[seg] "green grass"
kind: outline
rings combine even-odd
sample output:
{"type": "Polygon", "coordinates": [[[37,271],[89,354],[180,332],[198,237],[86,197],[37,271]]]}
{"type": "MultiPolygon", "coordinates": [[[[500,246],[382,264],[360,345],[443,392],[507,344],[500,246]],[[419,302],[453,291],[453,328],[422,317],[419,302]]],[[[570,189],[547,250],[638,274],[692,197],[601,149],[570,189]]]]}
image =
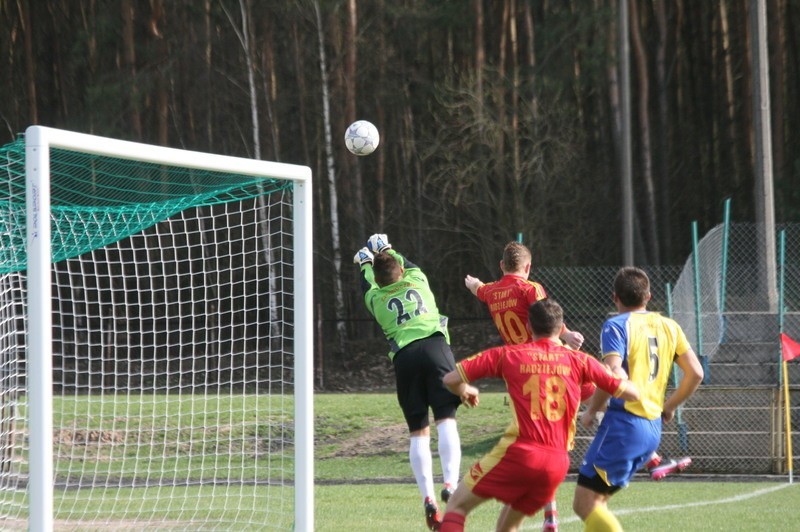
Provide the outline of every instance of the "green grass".
{"type": "Polygon", "coordinates": [[[269,522],[273,528],[290,530],[294,519],[291,510],[294,492],[290,487],[264,486],[227,486],[181,487],[164,486],[147,488],[102,488],[105,493],[103,503],[98,503],[97,495],[90,489],[59,491],[55,507],[55,521],[74,522],[76,517],[102,515],[106,519],[123,523],[138,523],[142,529],[173,530],[202,529],[212,523],[215,530],[258,530],[262,528],[255,523],[269,522]],[[122,505],[117,501],[126,501],[122,505]]]}
{"type": "MultiPolygon", "coordinates": [[[[380,394],[318,394],[315,398],[317,443],[315,451],[316,479],[315,523],[317,531],[364,530],[401,531],[425,529],[420,498],[407,461],[407,434],[394,393],[380,394]],[[382,432],[394,434],[396,441],[392,447],[385,440],[378,446],[370,442],[369,435],[382,432]],[[352,449],[350,453],[341,455],[344,448],[352,449]],[[379,483],[363,484],[377,479],[379,483]]],[[[683,479],[675,478],[656,483],[642,476],[612,498],[611,507],[627,531],[688,530],[800,530],[800,488],[781,479],[776,482],[695,481],[688,473],[683,479]]],[[[494,445],[511,418],[505,394],[500,392],[483,392],[479,409],[460,409],[458,417],[463,453],[462,472],[494,445]]],[[[571,510],[574,481],[566,481],[557,493],[562,532],[579,531],[584,528],[571,510]]],[[[488,501],[469,516],[467,531],[492,531],[501,505],[496,501],[488,501]]],[[[523,530],[541,530],[541,516],[536,516],[525,521],[523,530]]],[[[434,471],[438,472],[438,460],[434,459],[434,471]]],[[[572,456],[574,462],[581,456],[572,456]]]]}
{"type": "MultiPolygon", "coordinates": [[[[102,480],[106,475],[165,480],[161,486],[132,488],[109,485],[81,489],[55,490],[55,519],[83,527],[82,517],[101,515],[110,523],[140,523],[151,529],[184,529],[191,523],[213,523],[216,530],[259,530],[267,522],[275,529],[291,529],[293,490],[276,486],[225,486],[184,487],[171,485],[169,478],[266,478],[269,465],[283,466],[291,477],[291,447],[283,454],[257,448],[255,435],[286,430],[291,399],[283,409],[272,408],[275,397],[204,397],[189,400],[150,395],[142,406],[124,395],[102,405],[88,397],[58,399],[59,422],[124,436],[124,441],[96,445],[56,443],[56,449],[74,454],[73,459],[102,480]],[[215,451],[213,458],[194,459],[186,443],[215,451]]],[[[364,530],[424,530],[421,501],[407,461],[407,431],[394,393],[318,394],[315,398],[315,529],[319,531],[364,530]]],[[[611,506],[627,530],[800,530],[800,488],[781,479],[760,482],[698,481],[685,474],[683,481],[677,478],[655,483],[642,476],[613,498],[611,506]]],[[[463,450],[462,472],[493,446],[512,417],[504,393],[496,391],[496,382],[484,391],[479,409],[460,409],[458,418],[463,450]]],[[[567,481],[557,493],[563,532],[583,530],[570,508],[575,481],[567,481]]],[[[493,530],[500,505],[489,501],[470,515],[467,531],[493,530]]],[[[0,509],[14,516],[23,494],[17,491],[0,503],[0,509]]],[[[540,515],[526,521],[523,530],[540,530],[540,515]]],[[[56,474],[61,477],[69,472],[69,462],[56,460],[56,474]]],[[[438,459],[433,460],[438,479],[438,459]]]]}
{"type": "MultiPolygon", "coordinates": [[[[53,447],[58,458],[54,465],[57,479],[68,478],[75,461],[86,462],[100,475],[127,477],[154,476],[163,471],[180,472],[179,477],[186,479],[206,478],[209,474],[235,477],[245,470],[252,479],[266,476],[266,470],[279,453],[274,448],[269,456],[267,450],[259,447],[259,442],[283,437],[291,421],[293,406],[292,397],[244,395],[212,395],[121,394],[113,396],[104,396],[101,402],[96,395],[54,398],[54,426],[75,428],[58,431],[53,447]]],[[[286,454],[280,459],[292,459],[290,447],[286,447],[286,454]]]]}
{"type": "MultiPolygon", "coordinates": [[[[800,526],[800,486],[795,484],[768,482],[703,482],[667,480],[658,483],[646,480],[636,481],[612,498],[610,507],[617,515],[624,529],[630,531],[743,531],[758,530],[779,531],[798,530],[800,526]]],[[[412,484],[394,485],[341,485],[316,487],[316,531],[366,530],[397,531],[424,530],[424,519],[416,486],[412,484]]],[[[562,532],[580,531],[584,528],[572,511],[571,504],[575,483],[567,480],[559,490],[557,496],[562,532]]],[[[495,501],[487,501],[468,517],[466,531],[492,531],[501,506],[495,501]]],[[[523,530],[541,531],[541,515],[524,520],[523,530]]]]}
{"type": "MultiPolygon", "coordinates": [[[[391,393],[366,393],[362,394],[317,394],[315,401],[315,427],[317,443],[315,447],[315,478],[322,481],[329,481],[345,479],[409,479],[410,471],[407,456],[407,429],[395,395],[391,393]],[[371,442],[370,435],[384,430],[394,436],[391,441],[395,448],[389,450],[387,441],[371,442]],[[358,454],[343,456],[336,455],[345,447],[360,447],[358,454]]],[[[511,420],[510,407],[505,404],[505,393],[483,393],[479,409],[459,409],[458,419],[464,463],[472,463],[494,446],[499,436],[511,420]]],[[[434,428],[432,432],[434,442],[436,437],[434,428]]]]}

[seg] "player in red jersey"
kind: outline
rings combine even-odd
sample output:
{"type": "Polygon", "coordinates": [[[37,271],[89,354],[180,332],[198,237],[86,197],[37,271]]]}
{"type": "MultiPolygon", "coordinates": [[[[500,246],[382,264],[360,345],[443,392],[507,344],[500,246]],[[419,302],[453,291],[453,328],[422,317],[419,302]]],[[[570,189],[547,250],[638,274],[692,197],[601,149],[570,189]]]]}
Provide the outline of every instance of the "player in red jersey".
{"type": "Polygon", "coordinates": [[[502,512],[497,524],[497,530],[517,530],[525,516],[533,515],[554,497],[556,490],[567,474],[574,421],[579,406],[581,384],[591,382],[617,398],[639,398],[637,387],[627,381],[613,375],[598,361],[589,355],[563,346],[558,338],[563,326],[563,312],[559,304],[548,298],[531,305],[528,313],[534,340],[529,343],[490,348],[458,363],[455,370],[445,375],[444,384],[468,406],[478,406],[479,390],[468,383],[487,377],[503,377],[514,408],[514,419],[496,446],[471,468],[450,498],[440,531],[446,532],[463,531],[466,517],[470,511],[486,500],[494,498],[511,507],[502,512]]]}
{"type": "MultiPolygon", "coordinates": [[[[528,308],[535,302],[548,297],[542,284],[529,280],[532,256],[530,251],[524,244],[512,241],[505,246],[500,266],[503,275],[500,280],[486,283],[468,274],[465,279],[465,285],[478,299],[486,304],[493,320],[504,342],[509,345],[525,343],[531,341],[532,333],[528,318],[528,308]]],[[[564,343],[574,349],[580,349],[584,339],[581,333],[568,330],[565,326],[558,336],[564,343]]]]}
{"type": "MultiPolygon", "coordinates": [[[[530,250],[521,243],[512,241],[505,245],[500,266],[503,276],[499,281],[484,283],[479,279],[467,274],[464,284],[476,297],[487,305],[491,316],[504,342],[509,345],[527,342],[531,340],[531,331],[527,314],[529,306],[536,301],[546,298],[547,294],[542,284],[529,280],[532,258],[530,250]]],[[[682,471],[691,463],[691,458],[665,459],[655,451],[644,467],[649,473],[653,480],[659,480],[670,474],[682,471]]],[[[555,500],[545,507],[543,532],[558,532],[558,515],[555,500]]],[[[564,326],[559,336],[563,343],[574,349],[580,349],[584,339],[583,335],[564,326]]],[[[582,401],[588,399],[595,389],[590,383],[582,391],[582,401]]]]}
{"type": "MultiPolygon", "coordinates": [[[[525,244],[512,241],[505,245],[500,266],[503,276],[499,281],[484,283],[477,278],[467,275],[465,279],[465,285],[478,299],[486,304],[493,320],[505,344],[510,345],[520,344],[532,341],[533,336],[528,316],[529,307],[537,301],[547,298],[544,286],[529,279],[532,262],[532,254],[525,244]]],[[[545,507],[544,513],[543,532],[558,532],[558,514],[555,500],[551,500],[545,507]]],[[[564,326],[559,335],[563,343],[574,349],[580,349],[584,339],[581,333],[569,330],[564,326]]],[[[594,385],[589,382],[581,390],[581,401],[588,399],[594,391],[594,385]]]]}

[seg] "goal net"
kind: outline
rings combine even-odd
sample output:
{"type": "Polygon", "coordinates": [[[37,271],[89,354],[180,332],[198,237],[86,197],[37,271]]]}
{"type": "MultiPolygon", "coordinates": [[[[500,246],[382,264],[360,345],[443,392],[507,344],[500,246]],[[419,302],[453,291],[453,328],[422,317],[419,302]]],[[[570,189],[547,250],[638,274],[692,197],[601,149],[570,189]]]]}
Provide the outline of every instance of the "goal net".
{"type": "Polygon", "coordinates": [[[313,472],[311,346],[310,170],[305,167],[176,150],[32,126],[23,138],[0,149],[4,179],[0,199],[0,513],[5,529],[58,530],[178,530],[313,529],[313,472]]]}

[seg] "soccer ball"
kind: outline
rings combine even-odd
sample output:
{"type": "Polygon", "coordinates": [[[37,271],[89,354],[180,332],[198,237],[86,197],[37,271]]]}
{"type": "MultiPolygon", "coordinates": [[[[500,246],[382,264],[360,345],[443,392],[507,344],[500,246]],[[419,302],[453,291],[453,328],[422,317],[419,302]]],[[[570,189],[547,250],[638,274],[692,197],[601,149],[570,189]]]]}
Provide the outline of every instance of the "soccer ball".
{"type": "Polygon", "coordinates": [[[373,152],[379,146],[380,136],[378,130],[371,122],[364,120],[358,120],[350,125],[346,130],[344,138],[347,149],[352,153],[358,156],[364,156],[373,152]]]}

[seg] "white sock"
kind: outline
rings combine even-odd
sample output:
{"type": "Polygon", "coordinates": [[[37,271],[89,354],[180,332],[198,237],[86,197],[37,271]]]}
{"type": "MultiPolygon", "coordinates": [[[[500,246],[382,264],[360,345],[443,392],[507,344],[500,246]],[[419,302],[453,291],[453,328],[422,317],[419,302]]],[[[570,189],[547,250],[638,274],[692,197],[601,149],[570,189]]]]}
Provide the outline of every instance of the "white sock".
{"type": "Polygon", "coordinates": [[[457,428],[457,424],[455,419],[449,418],[441,422],[437,425],[438,433],[438,450],[442,467],[444,483],[448,483],[455,488],[457,486],[460,475],[461,449],[460,437],[457,428]]]}
{"type": "Polygon", "coordinates": [[[430,448],[430,436],[414,436],[410,437],[409,456],[410,464],[423,499],[429,497],[435,501],[433,481],[432,464],[432,454],[430,448]]]}

